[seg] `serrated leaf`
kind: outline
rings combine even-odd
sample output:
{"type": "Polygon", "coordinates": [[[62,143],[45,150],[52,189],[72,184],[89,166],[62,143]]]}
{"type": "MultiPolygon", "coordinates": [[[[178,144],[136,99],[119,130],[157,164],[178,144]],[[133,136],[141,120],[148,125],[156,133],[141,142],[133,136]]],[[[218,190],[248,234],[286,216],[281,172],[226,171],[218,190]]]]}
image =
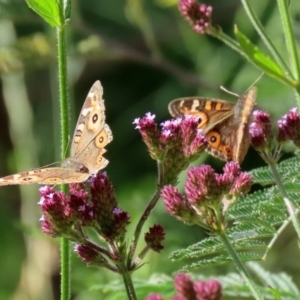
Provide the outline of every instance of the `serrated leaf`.
{"type": "Polygon", "coordinates": [[[249,266],[252,270],[264,285],[269,287],[270,289],[271,287],[271,293],[276,295],[280,295],[286,299],[298,299],[300,294],[300,292],[298,288],[294,283],[291,277],[288,275],[282,272],[278,273],[272,273],[262,268],[259,264],[255,263],[248,263],[248,268],[249,266]]]}
{"type": "Polygon", "coordinates": [[[27,2],[28,6],[38,14],[48,23],[52,26],[61,27],[62,27],[64,23],[63,20],[60,10],[59,4],[57,0],[27,0],[27,2]]]}
{"type": "MultiPolygon", "coordinates": [[[[163,295],[169,300],[175,293],[173,282],[174,278],[164,274],[154,274],[147,280],[134,278],[134,288],[136,293],[137,299],[145,299],[148,294],[152,293],[158,293],[163,295]]],[[[96,290],[96,291],[100,290],[107,295],[105,299],[113,300],[122,299],[127,299],[127,295],[125,290],[123,281],[115,280],[108,283],[101,285],[97,284],[92,286],[91,290],[96,290]]]]}
{"type": "MultiPolygon", "coordinates": [[[[236,251],[241,260],[248,261],[252,259],[262,259],[262,255],[255,253],[258,249],[264,251],[264,260],[271,246],[279,235],[278,233],[282,231],[281,227],[286,225],[289,220],[286,206],[282,196],[276,185],[272,185],[254,193],[240,197],[226,212],[226,219],[230,225],[227,229],[227,235],[232,246],[236,251]],[[248,251],[246,257],[240,251],[248,251]]],[[[185,249],[181,249],[171,254],[170,258],[174,260],[193,259],[194,263],[189,266],[185,266],[182,270],[187,271],[199,268],[215,266],[230,262],[232,264],[232,260],[226,256],[227,252],[224,246],[219,238],[214,236],[205,239],[185,249]]],[[[300,206],[300,176],[298,171],[300,167],[300,162],[299,155],[295,157],[284,161],[277,165],[277,168],[290,201],[293,203],[296,208],[300,206]]],[[[261,168],[256,171],[259,177],[262,175],[271,178],[271,174],[269,168],[261,168]]]]}
{"type": "MultiPolygon", "coordinates": [[[[278,164],[277,165],[278,172],[283,179],[283,181],[300,179],[300,173],[294,171],[299,170],[300,166],[300,159],[298,155],[297,156],[283,161],[278,164]]],[[[250,173],[253,177],[255,183],[259,183],[263,186],[269,185],[275,183],[273,174],[271,172],[269,168],[270,167],[262,167],[251,171],[250,173]]]]}
{"type": "Polygon", "coordinates": [[[268,56],[263,53],[258,47],[251,43],[251,41],[239,30],[237,26],[235,26],[235,30],[234,31],[236,38],[237,39],[239,43],[241,48],[244,52],[250,61],[254,64],[260,69],[269,75],[273,77],[277,78],[279,77],[284,79],[285,77],[284,71],[281,68],[277,63],[268,56]]]}
{"type": "MultiPolygon", "coordinates": [[[[214,267],[223,265],[232,262],[232,258],[226,255],[219,255],[209,259],[203,259],[199,260],[196,262],[189,265],[184,266],[180,271],[185,272],[190,272],[192,271],[210,267],[214,267]]],[[[261,260],[263,256],[257,253],[243,253],[239,252],[238,255],[240,260],[245,262],[246,261],[252,261],[261,260]]]]}
{"type": "Polygon", "coordinates": [[[215,237],[209,237],[211,238],[206,238],[203,240],[197,243],[192,245],[185,249],[181,249],[174,252],[170,254],[169,258],[174,261],[180,260],[188,258],[199,257],[212,254],[224,249],[223,245],[219,239],[215,237]]]}

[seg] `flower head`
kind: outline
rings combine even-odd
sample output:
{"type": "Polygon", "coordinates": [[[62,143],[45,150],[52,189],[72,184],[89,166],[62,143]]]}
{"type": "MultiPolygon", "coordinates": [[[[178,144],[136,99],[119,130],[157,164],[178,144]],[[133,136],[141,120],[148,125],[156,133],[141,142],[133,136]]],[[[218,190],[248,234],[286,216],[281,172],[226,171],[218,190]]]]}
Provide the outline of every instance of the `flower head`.
{"type": "Polygon", "coordinates": [[[278,121],[278,127],[279,127],[277,139],[279,142],[283,142],[288,140],[292,140],[297,147],[300,147],[300,117],[297,108],[293,108],[285,115],[278,121]]]}
{"type": "Polygon", "coordinates": [[[253,183],[253,180],[251,175],[245,172],[241,172],[241,169],[238,163],[234,162],[229,162],[224,166],[223,170],[223,174],[216,174],[216,177],[220,187],[222,188],[225,194],[226,192],[224,191],[228,191],[229,198],[230,197],[238,197],[249,192],[251,187],[253,183]]]}
{"type": "Polygon", "coordinates": [[[50,235],[54,237],[59,236],[64,236],[74,241],[82,243],[85,239],[83,232],[82,227],[88,226],[92,228],[105,239],[109,241],[118,240],[123,240],[130,217],[128,213],[121,210],[118,206],[111,182],[110,182],[106,173],[98,173],[89,180],[90,193],[85,189],[83,184],[74,184],[70,185],[69,194],[67,195],[50,187],[46,186],[40,189],[41,198],[39,203],[43,212],[41,220],[42,231],[46,234],[50,235]]]}
{"type": "Polygon", "coordinates": [[[174,280],[174,285],[175,289],[177,292],[178,296],[184,297],[182,298],[184,299],[196,299],[196,295],[193,287],[193,283],[191,279],[188,275],[184,273],[177,274],[174,280]]]}
{"type": "Polygon", "coordinates": [[[82,261],[86,263],[88,266],[95,265],[99,265],[99,261],[101,265],[103,260],[102,256],[99,252],[89,244],[75,244],[74,248],[74,252],[80,257],[82,261]]]}
{"type": "Polygon", "coordinates": [[[241,172],[240,166],[235,162],[228,162],[223,169],[223,174],[217,174],[209,165],[204,165],[197,167],[191,167],[188,171],[185,186],[185,194],[181,195],[177,188],[170,185],[164,187],[161,194],[168,212],[177,218],[189,224],[196,224],[212,230],[223,230],[226,225],[224,218],[224,212],[236,199],[250,190],[252,183],[252,178],[247,172],[241,172]]]}
{"type": "Polygon", "coordinates": [[[161,149],[159,149],[159,143],[158,145],[159,137],[159,132],[157,128],[157,124],[154,121],[155,115],[151,115],[149,111],[143,118],[136,118],[132,124],[136,124],[136,129],[138,129],[141,134],[143,140],[146,144],[148,148],[150,154],[153,159],[159,159],[161,155],[161,149]]]}
{"type": "Polygon", "coordinates": [[[193,224],[196,214],[187,200],[180,194],[179,190],[171,185],[166,185],[168,186],[164,186],[161,192],[161,196],[164,200],[164,203],[166,208],[169,213],[170,214],[180,220],[188,224],[193,224]]]}
{"type": "Polygon", "coordinates": [[[107,176],[106,171],[93,176],[90,180],[91,192],[91,197],[90,201],[94,210],[95,219],[100,229],[100,231],[104,238],[108,240],[113,240],[117,238],[122,238],[126,231],[126,227],[129,223],[130,217],[128,213],[121,210],[118,206],[116,198],[114,192],[112,184],[107,176]]]}
{"type": "Polygon", "coordinates": [[[249,131],[251,142],[254,148],[260,150],[265,148],[269,148],[271,144],[273,138],[272,127],[269,114],[263,111],[262,111],[257,110],[253,112],[253,117],[254,117],[253,121],[250,126],[249,131]]]}
{"type": "Polygon", "coordinates": [[[70,211],[68,204],[69,200],[67,196],[63,193],[59,191],[55,191],[52,187],[45,186],[40,188],[40,192],[41,198],[39,202],[40,203],[43,214],[40,220],[42,229],[43,232],[53,237],[62,236],[64,232],[64,234],[69,237],[75,239],[76,235],[73,230],[74,221],[72,217],[68,217],[73,214],[70,211]]]}
{"type": "MultiPolygon", "coordinates": [[[[176,295],[170,299],[173,300],[222,300],[222,287],[220,283],[215,279],[211,279],[206,281],[202,280],[193,281],[188,274],[180,273],[174,277],[174,286],[176,291],[176,295]]],[[[164,298],[159,294],[150,294],[145,300],[163,300],[164,298]]]]}
{"type": "Polygon", "coordinates": [[[138,124],[136,128],[140,131],[143,139],[147,146],[152,158],[158,160],[163,165],[164,171],[164,184],[171,183],[175,184],[179,172],[185,169],[191,161],[195,160],[206,147],[207,145],[207,138],[197,129],[198,123],[198,117],[187,116],[183,118],[174,119],[166,121],[161,124],[161,130],[157,130],[157,126],[154,122],[154,118],[148,113],[144,118],[138,119],[133,123],[138,124]]]}
{"type": "Polygon", "coordinates": [[[194,283],[194,289],[197,296],[201,295],[202,296],[195,299],[218,300],[222,299],[222,287],[218,280],[212,279],[205,282],[206,281],[198,281],[194,283]]]}
{"type": "Polygon", "coordinates": [[[153,250],[157,252],[159,252],[164,248],[161,243],[165,238],[165,233],[164,228],[160,225],[154,225],[154,226],[149,229],[149,230],[145,235],[145,241],[148,246],[153,250]]]}
{"type": "Polygon", "coordinates": [[[205,34],[206,30],[211,26],[211,19],[212,7],[205,4],[200,4],[198,3],[194,0],[180,0],[179,3],[179,9],[181,13],[185,18],[192,26],[193,30],[199,34],[205,34]]]}
{"type": "Polygon", "coordinates": [[[185,193],[190,204],[193,205],[201,205],[201,202],[210,200],[219,202],[221,194],[222,196],[222,191],[218,187],[218,182],[217,182],[214,170],[208,165],[203,165],[199,167],[192,167],[188,170],[187,174],[187,178],[185,186],[185,193]]]}

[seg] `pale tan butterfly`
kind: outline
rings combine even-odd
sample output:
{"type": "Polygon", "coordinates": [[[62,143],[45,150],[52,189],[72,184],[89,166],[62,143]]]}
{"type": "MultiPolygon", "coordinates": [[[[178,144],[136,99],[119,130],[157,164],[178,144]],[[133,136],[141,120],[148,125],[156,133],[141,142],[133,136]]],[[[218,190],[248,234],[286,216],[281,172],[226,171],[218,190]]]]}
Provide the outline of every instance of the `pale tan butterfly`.
{"type": "Polygon", "coordinates": [[[0,186],[18,184],[31,184],[35,183],[42,184],[47,184],[76,183],[86,181],[91,175],[95,174],[100,170],[107,166],[108,162],[103,156],[106,151],[104,147],[113,140],[113,136],[110,128],[105,122],[105,109],[103,95],[103,89],[100,81],[96,81],[91,88],[81,110],[71,144],[70,157],[61,162],[61,167],[50,167],[33,169],[29,171],[7,176],[0,178],[0,186]]]}

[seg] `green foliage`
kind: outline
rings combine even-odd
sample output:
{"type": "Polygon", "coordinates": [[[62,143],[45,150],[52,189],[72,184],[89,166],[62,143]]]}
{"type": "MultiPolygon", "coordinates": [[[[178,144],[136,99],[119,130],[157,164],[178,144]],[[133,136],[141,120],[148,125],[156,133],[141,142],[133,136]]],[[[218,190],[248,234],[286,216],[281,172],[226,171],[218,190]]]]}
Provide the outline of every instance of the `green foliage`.
{"type": "MultiPolygon", "coordinates": [[[[300,156],[298,152],[296,156],[292,158],[288,159],[287,159],[278,164],[278,171],[284,182],[289,183],[287,182],[291,182],[295,183],[299,178],[300,180],[300,174],[296,172],[300,167],[300,156]]],[[[263,186],[274,184],[274,179],[269,167],[265,166],[267,167],[263,167],[255,169],[250,172],[253,177],[255,183],[257,183],[263,186]]]]}
{"type": "Polygon", "coordinates": [[[244,53],[249,61],[251,62],[261,70],[270,76],[276,78],[280,80],[286,80],[284,72],[278,64],[268,56],[261,51],[258,47],[251,43],[251,41],[239,30],[237,26],[235,26],[235,35],[238,41],[241,48],[243,49],[244,53]]]}
{"type": "MultiPolygon", "coordinates": [[[[257,281],[263,283],[264,287],[260,287],[262,293],[265,299],[274,299],[275,295],[277,295],[275,299],[281,299],[280,296],[286,300],[298,299],[300,291],[299,290],[291,278],[286,273],[272,273],[262,268],[256,263],[248,263],[248,266],[251,270],[257,281]]],[[[164,296],[165,299],[170,299],[174,294],[174,287],[173,278],[164,274],[153,274],[148,280],[136,279],[135,282],[135,286],[138,297],[138,299],[145,299],[145,297],[151,293],[158,293],[164,296]]],[[[221,275],[212,278],[219,280],[223,287],[223,299],[243,299],[252,298],[252,295],[240,276],[238,273],[227,273],[225,277],[221,275]]],[[[125,295],[124,288],[122,291],[122,281],[116,280],[104,285],[96,285],[91,288],[93,290],[101,291],[108,296],[104,299],[114,300],[125,299],[125,295]]],[[[192,279],[199,280],[208,280],[210,277],[195,273],[192,279]]]]}
{"type": "MultiPolygon", "coordinates": [[[[138,299],[145,299],[146,296],[152,293],[158,293],[162,294],[169,299],[172,296],[174,296],[173,278],[164,274],[153,274],[146,280],[140,279],[136,279],[134,283],[138,299]]],[[[117,300],[126,299],[126,293],[124,289],[124,285],[123,281],[117,280],[113,280],[109,284],[101,285],[96,285],[91,288],[94,290],[101,291],[104,295],[108,296],[104,299],[111,300],[117,300]]]]}
{"type": "MultiPolygon", "coordinates": [[[[269,249],[268,240],[276,238],[281,230],[281,226],[285,226],[288,219],[287,210],[279,190],[276,186],[272,186],[240,198],[230,207],[226,215],[229,223],[233,223],[229,227],[227,233],[231,243],[242,261],[260,260],[265,259],[269,249]]],[[[232,259],[226,255],[226,250],[221,240],[217,237],[209,237],[184,249],[173,252],[169,257],[173,260],[191,259],[198,261],[185,266],[180,270],[188,271],[221,265],[227,263],[232,262],[232,259]]],[[[299,156],[284,161],[278,165],[278,169],[289,197],[295,206],[299,207],[300,191],[300,186],[299,182],[300,176],[299,170],[300,164],[299,156]]],[[[255,182],[264,185],[269,184],[274,181],[271,172],[265,167],[251,171],[255,182]]]]}
{"type": "Polygon", "coordinates": [[[27,0],[27,2],[28,6],[32,9],[38,14],[48,23],[52,26],[61,27],[65,24],[66,21],[70,18],[71,8],[71,0],[66,0],[62,1],[56,0],[27,0]],[[61,8],[59,3],[63,3],[63,7],[61,8]]]}

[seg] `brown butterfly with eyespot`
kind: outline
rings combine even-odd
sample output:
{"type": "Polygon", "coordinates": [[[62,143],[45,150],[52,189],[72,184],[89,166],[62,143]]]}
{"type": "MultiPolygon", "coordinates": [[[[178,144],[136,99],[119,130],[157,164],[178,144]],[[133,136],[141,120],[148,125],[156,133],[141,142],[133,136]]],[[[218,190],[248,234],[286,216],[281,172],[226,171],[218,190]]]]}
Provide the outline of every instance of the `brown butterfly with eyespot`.
{"type": "Polygon", "coordinates": [[[250,139],[248,131],[255,105],[257,91],[256,87],[251,87],[246,94],[239,97],[237,103],[233,103],[223,100],[201,97],[186,97],[176,99],[170,102],[168,107],[170,114],[174,117],[179,117],[185,115],[190,115],[199,116],[199,123],[198,128],[203,130],[204,133],[208,139],[208,144],[206,151],[213,156],[226,161],[232,160],[241,163],[244,159],[250,144],[250,139]]]}
{"type": "Polygon", "coordinates": [[[71,144],[70,157],[61,162],[61,167],[38,168],[12,175],[0,178],[0,186],[18,184],[31,184],[35,183],[42,184],[51,184],[73,183],[84,182],[91,176],[107,166],[108,162],[103,156],[106,151],[104,147],[113,140],[113,136],[110,128],[105,122],[105,109],[103,95],[103,89],[100,81],[96,81],[91,88],[81,110],[71,144]]]}

